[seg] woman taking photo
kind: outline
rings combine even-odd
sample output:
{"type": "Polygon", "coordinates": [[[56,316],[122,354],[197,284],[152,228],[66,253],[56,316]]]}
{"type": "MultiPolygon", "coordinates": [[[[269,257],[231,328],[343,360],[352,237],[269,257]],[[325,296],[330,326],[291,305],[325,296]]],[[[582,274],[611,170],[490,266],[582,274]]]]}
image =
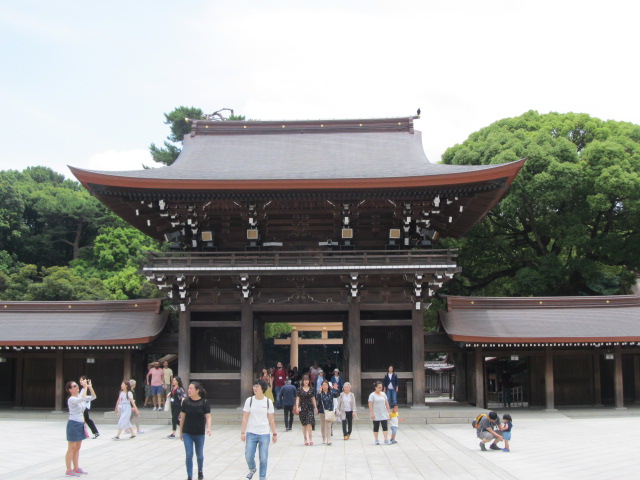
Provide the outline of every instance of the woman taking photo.
{"type": "Polygon", "coordinates": [[[186,457],[185,463],[187,472],[188,480],[192,480],[193,470],[193,461],[194,445],[196,454],[198,467],[198,480],[204,479],[203,472],[204,455],[203,454],[205,435],[211,436],[211,421],[210,406],[206,398],[206,392],[198,382],[193,382],[189,384],[187,391],[187,396],[182,403],[181,410],[182,414],[180,418],[180,439],[184,442],[186,457]]]}
{"type": "Polygon", "coordinates": [[[331,436],[332,424],[335,420],[335,415],[333,402],[334,396],[333,391],[329,388],[329,384],[327,380],[324,380],[320,387],[320,391],[317,395],[317,400],[323,444],[331,445],[331,436]]]}
{"type": "Polygon", "coordinates": [[[133,396],[130,384],[123,380],[121,384],[121,390],[116,404],[115,411],[119,416],[118,425],[118,430],[116,436],[112,437],[115,440],[119,440],[123,430],[131,434],[130,438],[136,438],[130,422],[132,411],[139,415],[133,396]]]}
{"type": "Polygon", "coordinates": [[[87,473],[79,467],[79,454],[82,441],[85,437],[84,424],[84,417],[83,413],[86,407],[86,403],[97,399],[92,385],[91,380],[83,378],[80,383],[83,388],[81,395],[79,385],[74,381],[67,382],[65,389],[70,396],[68,400],[69,417],[66,429],[66,433],[68,444],[68,448],[65,456],[66,470],[65,475],[71,477],[78,477],[87,473]],[[86,395],[88,391],[91,395],[86,395]]]}
{"type": "Polygon", "coordinates": [[[341,419],[344,440],[349,440],[352,430],[352,424],[354,416],[357,419],[355,395],[351,391],[351,384],[347,381],[343,386],[343,391],[338,398],[337,411],[341,419]]]}
{"type": "Polygon", "coordinates": [[[302,376],[301,385],[298,390],[296,401],[296,412],[299,412],[299,415],[302,426],[302,431],[304,439],[304,443],[306,446],[313,445],[312,436],[312,425],[315,421],[314,413],[317,414],[318,412],[317,404],[315,396],[315,391],[311,384],[309,375],[306,374],[302,376]]]}
{"type": "Polygon", "coordinates": [[[262,380],[257,380],[253,386],[253,391],[254,395],[246,399],[243,410],[243,416],[241,434],[241,441],[246,442],[245,449],[245,456],[249,470],[246,478],[251,479],[256,471],[256,465],[255,460],[256,448],[259,447],[259,462],[260,466],[259,475],[260,480],[266,479],[268,460],[268,453],[271,430],[274,444],[277,440],[277,435],[274,418],[274,403],[264,395],[267,390],[267,383],[262,380]]]}
{"type": "Polygon", "coordinates": [[[390,409],[386,394],[382,391],[383,385],[381,381],[377,381],[375,384],[375,390],[370,395],[368,401],[370,417],[373,421],[373,429],[376,446],[379,445],[378,434],[380,426],[382,426],[384,438],[384,444],[390,444],[388,437],[388,421],[390,418],[390,409]]]}
{"type": "Polygon", "coordinates": [[[172,379],[172,387],[168,395],[166,401],[170,402],[172,418],[172,433],[166,438],[174,439],[181,411],[182,402],[186,396],[180,377],[177,376],[172,379]]]}

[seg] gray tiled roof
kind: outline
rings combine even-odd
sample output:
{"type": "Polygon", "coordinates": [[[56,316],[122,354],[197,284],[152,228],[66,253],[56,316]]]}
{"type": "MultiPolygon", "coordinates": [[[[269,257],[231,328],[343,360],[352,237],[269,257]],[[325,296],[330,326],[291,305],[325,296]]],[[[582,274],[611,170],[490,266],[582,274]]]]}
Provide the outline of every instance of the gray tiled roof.
{"type": "Polygon", "coordinates": [[[375,132],[256,134],[196,135],[192,137],[186,136],[182,152],[176,162],[172,166],[145,170],[98,173],[134,178],[188,180],[283,180],[408,177],[462,173],[492,168],[496,165],[469,166],[433,164],[428,161],[423,150],[420,132],[397,131],[393,132],[375,132]]]}
{"type": "Polygon", "coordinates": [[[106,311],[83,312],[55,311],[23,312],[3,312],[0,316],[0,345],[96,345],[146,343],[161,332],[166,320],[166,314],[159,314],[152,312],[110,311],[106,311]]]}
{"type": "Polygon", "coordinates": [[[448,335],[455,340],[473,340],[503,342],[522,342],[567,341],[571,342],[590,341],[640,341],[640,305],[631,303],[625,306],[612,306],[576,305],[572,308],[565,305],[549,306],[545,308],[515,306],[511,308],[502,307],[472,308],[454,309],[450,311],[440,312],[443,326],[448,335]]]}

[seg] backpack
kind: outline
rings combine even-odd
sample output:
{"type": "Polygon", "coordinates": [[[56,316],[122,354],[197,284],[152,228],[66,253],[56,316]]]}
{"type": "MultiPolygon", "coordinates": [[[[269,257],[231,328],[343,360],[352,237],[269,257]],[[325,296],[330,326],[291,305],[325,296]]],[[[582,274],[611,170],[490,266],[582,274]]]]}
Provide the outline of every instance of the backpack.
{"type": "Polygon", "coordinates": [[[476,418],[471,421],[471,426],[476,429],[479,428],[479,424],[481,420],[483,417],[487,417],[487,414],[483,413],[481,414],[479,414],[476,418]]]}

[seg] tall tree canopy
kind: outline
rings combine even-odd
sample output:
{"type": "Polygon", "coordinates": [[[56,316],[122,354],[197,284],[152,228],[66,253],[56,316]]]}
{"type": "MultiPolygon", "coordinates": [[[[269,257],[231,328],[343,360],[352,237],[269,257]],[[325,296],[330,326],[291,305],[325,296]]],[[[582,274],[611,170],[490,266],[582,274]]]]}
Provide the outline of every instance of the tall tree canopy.
{"type": "Polygon", "coordinates": [[[178,157],[181,151],[180,145],[183,140],[185,135],[189,133],[191,128],[191,123],[187,120],[207,119],[226,120],[243,120],[246,118],[241,115],[234,115],[233,110],[229,109],[222,109],[231,112],[230,116],[225,117],[219,111],[206,116],[200,108],[181,106],[176,108],[169,113],[165,113],[165,124],[170,126],[170,134],[164,143],[164,147],[157,147],[153,142],[149,148],[150,152],[154,161],[166,165],[172,165],[178,157]]]}
{"type": "Polygon", "coordinates": [[[623,122],[598,120],[585,114],[541,114],[531,110],[522,116],[501,120],[471,135],[466,141],[447,150],[442,161],[448,164],[496,164],[527,158],[525,165],[501,203],[494,209],[460,241],[446,241],[447,245],[460,247],[459,263],[464,270],[446,288],[445,292],[458,294],[519,296],[542,295],[588,295],[626,293],[640,267],[640,126],[623,122]]]}

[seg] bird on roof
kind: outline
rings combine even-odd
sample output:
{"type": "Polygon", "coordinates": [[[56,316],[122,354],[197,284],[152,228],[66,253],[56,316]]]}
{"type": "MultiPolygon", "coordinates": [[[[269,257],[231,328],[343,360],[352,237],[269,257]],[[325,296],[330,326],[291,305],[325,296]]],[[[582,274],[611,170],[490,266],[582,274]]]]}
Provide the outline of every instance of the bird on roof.
{"type": "Polygon", "coordinates": [[[421,113],[421,109],[419,107],[417,110],[417,114],[419,117],[421,113]]]}

